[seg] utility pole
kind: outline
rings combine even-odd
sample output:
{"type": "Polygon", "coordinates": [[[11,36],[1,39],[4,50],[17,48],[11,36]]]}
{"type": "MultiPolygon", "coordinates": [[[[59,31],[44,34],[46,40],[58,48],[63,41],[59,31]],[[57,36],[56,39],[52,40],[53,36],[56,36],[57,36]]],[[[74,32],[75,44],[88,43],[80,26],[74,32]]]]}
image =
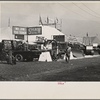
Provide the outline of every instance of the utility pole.
{"type": "Polygon", "coordinates": [[[8,20],[8,27],[10,27],[10,17],[8,20]]]}
{"type": "Polygon", "coordinates": [[[43,25],[41,16],[39,16],[39,25],[43,25]]]}
{"type": "Polygon", "coordinates": [[[60,27],[60,31],[62,31],[62,18],[61,20],[60,27]]]}
{"type": "Polygon", "coordinates": [[[57,24],[55,19],[55,22],[54,20],[55,28],[57,28],[57,24]]]}
{"type": "Polygon", "coordinates": [[[27,29],[27,40],[26,41],[28,45],[28,27],[27,29]]]}
{"type": "Polygon", "coordinates": [[[49,18],[47,16],[47,25],[49,25],[49,18]]]}
{"type": "Polygon", "coordinates": [[[88,38],[88,31],[86,35],[88,38]]]}

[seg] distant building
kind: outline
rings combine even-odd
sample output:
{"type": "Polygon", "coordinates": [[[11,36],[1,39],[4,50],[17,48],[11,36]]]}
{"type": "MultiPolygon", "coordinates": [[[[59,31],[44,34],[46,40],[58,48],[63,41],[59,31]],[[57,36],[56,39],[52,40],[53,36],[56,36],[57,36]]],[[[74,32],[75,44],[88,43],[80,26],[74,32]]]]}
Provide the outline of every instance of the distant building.
{"type": "Polygon", "coordinates": [[[99,44],[100,44],[100,39],[99,41],[98,37],[94,36],[95,37],[91,37],[87,36],[88,37],[83,37],[83,44],[87,45],[91,45],[96,46],[99,44]]]}

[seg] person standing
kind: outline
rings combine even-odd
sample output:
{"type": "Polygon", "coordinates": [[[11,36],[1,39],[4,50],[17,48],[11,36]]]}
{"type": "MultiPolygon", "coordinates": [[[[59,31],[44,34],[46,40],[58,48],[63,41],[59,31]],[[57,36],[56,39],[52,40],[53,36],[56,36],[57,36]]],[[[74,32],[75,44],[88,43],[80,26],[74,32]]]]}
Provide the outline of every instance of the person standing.
{"type": "Polygon", "coordinates": [[[69,62],[70,58],[71,47],[69,46],[67,46],[65,53],[66,58],[65,56],[66,63],[67,62],[69,62]]]}
{"type": "Polygon", "coordinates": [[[10,65],[16,64],[16,59],[13,55],[12,53],[13,53],[11,49],[10,51],[9,49],[8,54],[6,54],[6,59],[8,64],[12,64],[10,65]]]}
{"type": "Polygon", "coordinates": [[[10,50],[8,51],[9,59],[9,64],[12,64],[12,50],[10,50]]]}

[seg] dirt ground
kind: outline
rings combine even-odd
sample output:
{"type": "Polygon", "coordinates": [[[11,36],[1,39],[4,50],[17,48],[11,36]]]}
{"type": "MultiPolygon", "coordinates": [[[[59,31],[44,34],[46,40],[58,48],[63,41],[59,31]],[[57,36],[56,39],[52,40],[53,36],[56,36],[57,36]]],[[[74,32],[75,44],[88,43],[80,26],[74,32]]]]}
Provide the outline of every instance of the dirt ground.
{"type": "Polygon", "coordinates": [[[58,61],[50,62],[17,62],[17,64],[15,65],[9,65],[5,63],[0,62],[0,81],[100,81],[100,56],[91,58],[78,59],[72,60],[68,63],[64,61],[62,61],[56,62],[58,61]]]}

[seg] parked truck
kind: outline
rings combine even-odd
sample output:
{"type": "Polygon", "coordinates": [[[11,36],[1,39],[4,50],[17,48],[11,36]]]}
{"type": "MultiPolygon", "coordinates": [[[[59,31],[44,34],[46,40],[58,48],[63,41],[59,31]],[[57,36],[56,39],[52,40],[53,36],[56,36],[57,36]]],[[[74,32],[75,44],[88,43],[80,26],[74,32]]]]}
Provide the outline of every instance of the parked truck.
{"type": "Polygon", "coordinates": [[[20,42],[22,41],[10,40],[2,40],[2,42],[0,44],[0,56],[1,54],[0,60],[5,59],[6,61],[6,56],[8,53],[8,51],[12,51],[13,58],[14,57],[15,57],[17,61],[33,61],[33,59],[38,59],[42,51],[37,49],[36,47],[35,49],[35,46],[24,43],[20,42]],[[2,57],[3,55],[3,59],[2,57]]]}

